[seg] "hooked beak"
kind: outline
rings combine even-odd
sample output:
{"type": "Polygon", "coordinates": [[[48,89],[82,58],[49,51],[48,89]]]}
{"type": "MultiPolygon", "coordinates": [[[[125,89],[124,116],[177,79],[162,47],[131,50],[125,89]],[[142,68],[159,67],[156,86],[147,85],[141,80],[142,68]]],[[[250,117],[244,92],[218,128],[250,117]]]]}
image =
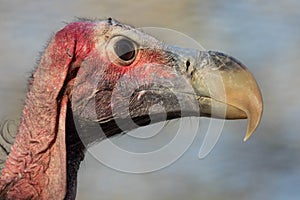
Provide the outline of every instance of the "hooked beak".
{"type": "MultiPolygon", "coordinates": [[[[248,119],[248,125],[246,134],[243,141],[245,141],[251,136],[259,124],[262,114],[263,106],[262,97],[258,86],[254,78],[244,65],[235,59],[222,53],[210,51],[201,51],[194,49],[188,49],[167,45],[162,50],[161,57],[158,57],[159,61],[164,60],[163,64],[157,64],[152,60],[149,65],[139,65],[139,67],[134,67],[119,79],[111,90],[104,90],[97,88],[97,92],[95,98],[95,103],[81,105],[81,101],[73,99],[74,112],[79,116],[83,116],[84,121],[93,121],[87,125],[82,125],[82,127],[94,127],[91,123],[95,123],[96,128],[100,122],[106,137],[153,123],[183,117],[198,116],[226,119],[248,119]],[[96,107],[96,113],[90,112],[96,107]]],[[[91,134],[87,134],[87,144],[102,136],[95,134],[95,137],[91,137],[91,134]]],[[[93,97],[94,90],[88,93],[88,98],[93,97]]],[[[74,94],[73,97],[78,98],[74,94]]]]}
{"type": "Polygon", "coordinates": [[[245,141],[249,138],[258,126],[262,116],[263,104],[261,93],[255,79],[245,66],[235,59],[222,53],[210,51],[182,50],[181,48],[180,53],[180,60],[184,59],[189,61],[189,65],[186,65],[186,72],[190,78],[190,82],[195,91],[200,108],[200,113],[202,116],[227,119],[248,119],[248,124],[246,134],[243,141],[245,141]]]}

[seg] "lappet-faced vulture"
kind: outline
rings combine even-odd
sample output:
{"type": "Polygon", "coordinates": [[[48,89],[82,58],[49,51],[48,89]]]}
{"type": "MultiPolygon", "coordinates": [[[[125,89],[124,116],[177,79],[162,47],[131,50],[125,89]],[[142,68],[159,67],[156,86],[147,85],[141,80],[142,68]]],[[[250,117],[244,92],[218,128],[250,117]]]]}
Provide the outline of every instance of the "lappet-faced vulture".
{"type": "MultiPolygon", "coordinates": [[[[203,51],[169,46],[147,34],[109,18],[105,20],[94,21],[88,20],[80,20],[69,24],[55,34],[42,55],[39,63],[30,80],[21,120],[15,140],[10,149],[0,179],[0,199],[75,199],[76,191],[77,172],[80,164],[84,157],[85,148],[79,136],[74,118],[79,119],[87,126],[96,122],[103,132],[102,138],[113,136],[153,122],[191,116],[200,116],[230,119],[243,119],[248,118],[248,125],[245,140],[251,135],[258,125],[262,114],[262,99],[257,83],[245,66],[235,59],[222,53],[210,51],[203,51]],[[156,109],[152,107],[158,103],[165,109],[156,109]],[[216,81],[218,76],[223,81],[216,81]],[[133,87],[135,91],[128,93],[133,87]],[[149,110],[152,106],[151,117],[149,110]],[[129,104],[123,107],[122,103],[129,104]]],[[[91,137],[90,143],[96,138],[91,137]]]]}

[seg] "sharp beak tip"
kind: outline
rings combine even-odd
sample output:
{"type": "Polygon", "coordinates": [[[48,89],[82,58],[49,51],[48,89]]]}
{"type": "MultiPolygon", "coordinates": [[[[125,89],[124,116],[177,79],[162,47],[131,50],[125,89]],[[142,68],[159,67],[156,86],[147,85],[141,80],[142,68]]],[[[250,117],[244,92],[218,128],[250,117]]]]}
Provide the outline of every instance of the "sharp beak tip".
{"type": "Polygon", "coordinates": [[[248,114],[248,120],[247,131],[245,136],[243,140],[245,142],[247,141],[256,130],[260,123],[262,115],[263,108],[262,103],[262,99],[260,95],[260,104],[255,107],[255,114],[248,114]]]}
{"type": "Polygon", "coordinates": [[[254,77],[248,69],[240,62],[234,58],[221,53],[215,52],[210,52],[210,55],[214,63],[226,63],[226,67],[219,69],[219,73],[223,83],[226,96],[226,104],[233,108],[238,108],[236,109],[230,109],[230,112],[228,112],[228,117],[232,119],[241,119],[246,117],[248,120],[247,131],[243,141],[246,142],[254,132],[258,126],[260,122],[262,116],[263,108],[263,101],[261,92],[257,83],[254,77]]]}
{"type": "Polygon", "coordinates": [[[245,142],[249,139],[252,134],[251,132],[247,132],[243,140],[243,142],[245,142]]]}
{"type": "Polygon", "coordinates": [[[248,127],[247,130],[246,134],[243,140],[245,142],[248,140],[255,131],[256,130],[256,126],[253,130],[253,127],[252,129],[248,127]]]}

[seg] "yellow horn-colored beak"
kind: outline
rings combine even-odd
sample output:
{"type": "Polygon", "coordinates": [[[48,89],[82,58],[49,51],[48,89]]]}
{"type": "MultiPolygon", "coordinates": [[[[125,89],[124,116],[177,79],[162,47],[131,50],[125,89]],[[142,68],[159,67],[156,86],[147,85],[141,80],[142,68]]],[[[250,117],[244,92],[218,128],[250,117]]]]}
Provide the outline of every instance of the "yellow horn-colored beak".
{"type": "Polygon", "coordinates": [[[199,60],[201,64],[192,76],[192,84],[197,93],[202,116],[230,119],[248,119],[247,131],[243,141],[245,141],[249,138],[258,126],[262,116],[263,104],[262,96],[256,81],[252,75],[245,66],[235,59],[222,53],[209,51],[204,54],[203,58],[199,60]],[[205,64],[203,64],[203,60],[205,60],[205,64]]]}

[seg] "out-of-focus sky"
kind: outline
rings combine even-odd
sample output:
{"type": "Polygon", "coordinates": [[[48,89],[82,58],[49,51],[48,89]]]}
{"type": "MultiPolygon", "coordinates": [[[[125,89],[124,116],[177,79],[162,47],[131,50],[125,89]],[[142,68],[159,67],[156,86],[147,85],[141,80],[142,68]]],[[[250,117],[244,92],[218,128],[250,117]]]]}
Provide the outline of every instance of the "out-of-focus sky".
{"type": "MultiPolygon", "coordinates": [[[[224,130],[218,143],[209,156],[202,160],[198,160],[197,156],[203,135],[199,134],[189,150],[176,162],[169,167],[153,173],[139,175],[125,174],[106,167],[98,162],[88,154],[79,171],[78,199],[156,199],[160,200],[205,199],[211,200],[227,199],[252,200],[250,199],[295,200],[300,198],[299,184],[300,180],[300,105],[299,80],[300,70],[299,63],[300,47],[300,2],[296,0],[281,1],[277,0],[258,1],[254,0],[247,1],[233,0],[228,1],[180,0],[153,1],[89,0],[41,1],[31,0],[0,0],[0,100],[1,104],[0,117],[8,115],[17,116],[16,112],[22,108],[26,85],[26,80],[34,66],[40,52],[44,47],[51,34],[64,26],[64,22],[70,22],[76,17],[103,18],[112,17],[136,27],[153,26],[169,28],[185,33],[199,42],[204,48],[225,52],[241,60],[252,72],[261,88],[265,106],[261,125],[247,143],[242,142],[246,121],[226,122],[224,130]]],[[[201,124],[205,127],[207,121],[203,120],[201,124]]],[[[122,138],[115,139],[122,143],[122,138]]]]}

